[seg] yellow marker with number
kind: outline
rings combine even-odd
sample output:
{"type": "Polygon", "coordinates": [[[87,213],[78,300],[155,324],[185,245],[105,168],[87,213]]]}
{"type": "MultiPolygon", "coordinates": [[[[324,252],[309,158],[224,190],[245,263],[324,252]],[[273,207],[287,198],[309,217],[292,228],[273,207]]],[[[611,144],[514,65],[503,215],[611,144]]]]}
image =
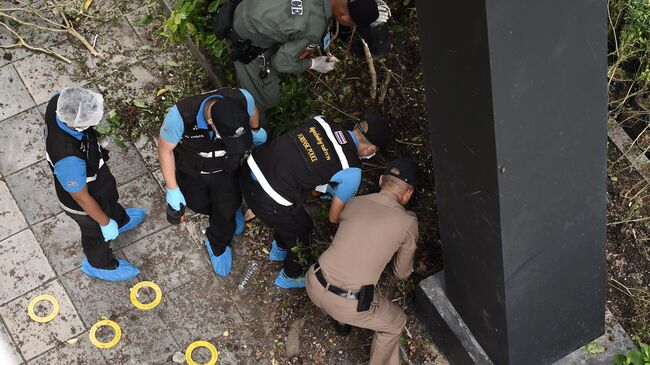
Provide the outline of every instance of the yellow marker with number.
{"type": "Polygon", "coordinates": [[[190,365],[216,365],[218,358],[218,352],[215,346],[209,342],[205,341],[195,341],[188,346],[185,352],[185,358],[186,362],[190,365]],[[197,347],[202,347],[206,348],[210,351],[211,355],[210,359],[207,363],[201,364],[195,362],[192,358],[192,353],[197,347]]]}
{"type": "Polygon", "coordinates": [[[45,323],[50,321],[55,318],[59,311],[59,304],[57,300],[53,296],[45,294],[37,296],[30,301],[28,307],[28,314],[31,319],[37,322],[41,323],[45,323]],[[34,309],[36,304],[42,301],[49,301],[52,305],[52,309],[49,315],[45,316],[40,316],[35,313],[34,309]]]}
{"type": "Polygon", "coordinates": [[[135,307],[144,310],[149,310],[154,308],[161,302],[162,296],[162,291],[158,285],[150,281],[143,281],[138,283],[130,289],[130,297],[131,301],[135,307]],[[137,293],[140,289],[146,287],[148,287],[154,290],[156,295],[154,299],[151,303],[144,304],[140,302],[137,298],[137,293]]]}
{"type": "Polygon", "coordinates": [[[94,324],[91,328],[89,332],[89,337],[92,344],[98,348],[103,349],[107,349],[112,347],[116,345],[120,341],[122,332],[120,327],[116,322],[109,320],[100,320],[94,324]],[[107,326],[112,327],[115,333],[114,337],[111,341],[105,342],[100,342],[96,337],[96,331],[103,326],[107,326]]]}

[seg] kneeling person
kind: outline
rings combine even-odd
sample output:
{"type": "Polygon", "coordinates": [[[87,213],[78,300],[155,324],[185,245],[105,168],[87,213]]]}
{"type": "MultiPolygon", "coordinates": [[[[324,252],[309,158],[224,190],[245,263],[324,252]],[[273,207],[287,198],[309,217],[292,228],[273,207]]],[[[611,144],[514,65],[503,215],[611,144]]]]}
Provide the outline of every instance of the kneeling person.
{"type": "Polygon", "coordinates": [[[283,261],[283,267],[274,283],[281,288],[303,288],[305,267],[299,262],[297,253],[292,249],[298,245],[309,246],[313,222],[303,206],[307,194],[314,189],[333,195],[328,218],[333,223],[338,223],[340,214],[348,200],[357,192],[361,179],[361,159],[370,158],[389,141],[390,125],[386,120],[376,117],[365,117],[351,132],[331,126],[320,116],[309,119],[301,126],[282,135],[254,151],[248,159],[242,173],[242,191],[247,204],[256,216],[274,229],[274,239],[269,257],[273,261],[283,261]]]}
{"type": "Polygon", "coordinates": [[[97,133],[93,127],[99,123],[103,115],[103,95],[81,88],[65,88],[50,99],[45,113],[46,135],[46,150],[47,160],[53,172],[57,197],[63,210],[80,226],[83,251],[87,258],[82,261],[81,269],[85,274],[100,279],[110,281],[128,280],[139,274],[139,270],[130,263],[114,257],[109,243],[119,235],[133,228],[143,221],[147,209],[139,208],[124,209],[118,202],[119,197],[115,179],[106,163],[108,159],[108,152],[97,142],[97,133]]]}
{"type": "Polygon", "coordinates": [[[403,207],[411,198],[416,182],[416,164],[409,160],[399,159],[394,161],[379,180],[381,188],[379,193],[355,197],[349,201],[341,216],[340,225],[331,245],[310,269],[306,279],[307,293],[314,304],[326,312],[338,322],[374,330],[374,334],[369,363],[399,365],[399,340],[406,321],[406,315],[399,306],[373,291],[386,265],[396,252],[393,266],[395,275],[400,279],[407,279],[411,273],[418,234],[418,223],[415,215],[403,207]]]}
{"type": "Polygon", "coordinates": [[[254,146],[266,142],[266,132],[259,127],[259,114],[249,93],[244,89],[222,88],[215,91],[182,99],[168,112],[161,128],[158,147],[159,160],[167,189],[166,201],[176,211],[186,206],[196,212],[209,215],[210,224],[206,231],[204,241],[214,270],[217,275],[224,276],[228,275],[232,267],[232,255],[230,245],[233,235],[243,233],[244,220],[240,207],[242,200],[238,182],[238,174],[242,160],[254,146]]]}

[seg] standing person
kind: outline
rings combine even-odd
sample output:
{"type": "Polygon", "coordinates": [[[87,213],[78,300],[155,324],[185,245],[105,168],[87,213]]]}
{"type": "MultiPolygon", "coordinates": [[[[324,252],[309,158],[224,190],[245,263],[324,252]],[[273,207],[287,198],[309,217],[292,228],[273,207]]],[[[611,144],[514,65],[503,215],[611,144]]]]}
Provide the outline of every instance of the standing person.
{"type": "Polygon", "coordinates": [[[264,129],[259,127],[259,115],[252,96],[245,90],[225,87],[211,92],[184,98],[169,110],[161,127],[158,148],[158,155],[167,190],[166,201],[176,211],[182,210],[184,205],[196,212],[209,215],[209,225],[206,230],[204,240],[214,272],[218,275],[225,276],[230,273],[232,266],[232,255],[230,246],[233,234],[241,234],[244,227],[244,218],[240,208],[242,200],[238,182],[238,175],[241,163],[253,146],[264,143],[267,137],[264,129]]]}
{"type": "MultiPolygon", "coordinates": [[[[390,15],[390,9],[382,0],[379,5],[375,0],[246,0],[239,1],[234,0],[236,7],[230,21],[232,28],[226,27],[225,34],[231,41],[230,54],[234,63],[237,80],[240,86],[250,91],[256,100],[264,122],[266,111],[278,104],[280,99],[279,74],[284,73],[298,74],[310,69],[325,74],[333,70],[338,59],[328,54],[331,37],[330,29],[333,17],[342,25],[351,27],[355,26],[364,31],[387,22],[390,15]],[[319,49],[326,54],[316,56],[319,49]]],[[[217,22],[229,23],[218,18],[217,22]]]]}
{"type": "Polygon", "coordinates": [[[294,247],[309,246],[313,222],[303,206],[307,194],[315,189],[321,192],[328,192],[332,197],[328,219],[333,223],[338,223],[340,215],[346,203],[356,192],[361,180],[361,159],[369,159],[387,144],[390,134],[390,125],[385,119],[367,116],[350,131],[331,126],[320,116],[307,119],[303,125],[282,135],[254,151],[248,159],[242,173],[242,191],[247,204],[256,216],[274,229],[274,238],[269,256],[272,261],[283,261],[283,267],[274,283],[281,288],[303,288],[305,267],[300,263],[294,247]]]}
{"type": "Polygon", "coordinates": [[[341,216],[340,225],[331,245],[320,257],[317,263],[310,268],[307,277],[307,292],[313,303],[339,322],[337,332],[345,331],[342,327],[350,325],[375,330],[372,344],[369,365],[399,365],[399,340],[406,321],[406,315],[399,306],[373,291],[383,270],[393,257],[393,271],[398,278],[404,280],[411,274],[418,235],[418,223],[416,215],[402,207],[411,199],[417,179],[416,165],[412,160],[396,159],[379,179],[381,189],[379,193],[355,197],[349,201],[341,216]]]}
{"type": "Polygon", "coordinates": [[[147,210],[143,208],[131,208],[125,209],[118,203],[119,197],[115,179],[106,163],[108,159],[108,152],[97,142],[97,133],[93,127],[99,123],[103,115],[103,96],[85,88],[65,88],[51,98],[47,106],[45,117],[46,133],[46,152],[47,160],[53,172],[56,193],[63,211],[79,225],[83,250],[87,258],[82,261],[81,269],[85,274],[102,280],[113,281],[129,280],[139,274],[139,270],[127,261],[115,258],[109,243],[123,233],[135,227],[143,221],[147,210]]]}

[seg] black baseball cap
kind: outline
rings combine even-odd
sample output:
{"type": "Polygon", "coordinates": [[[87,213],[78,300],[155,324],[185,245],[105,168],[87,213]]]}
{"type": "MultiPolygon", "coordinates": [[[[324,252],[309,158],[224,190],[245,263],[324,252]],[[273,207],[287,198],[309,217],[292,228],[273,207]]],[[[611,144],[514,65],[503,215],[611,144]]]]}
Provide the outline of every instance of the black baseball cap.
{"type": "Polygon", "coordinates": [[[367,138],[369,142],[378,147],[382,150],[384,150],[390,139],[391,131],[391,126],[389,121],[383,118],[377,116],[367,115],[361,120],[366,122],[368,127],[367,131],[363,132],[363,135],[367,138]]]}
{"type": "Polygon", "coordinates": [[[228,153],[234,154],[243,153],[251,148],[253,143],[252,134],[249,124],[249,116],[245,106],[241,103],[229,97],[219,98],[212,106],[211,111],[211,116],[213,123],[226,146],[228,153]]]}
{"type": "Polygon", "coordinates": [[[369,27],[370,24],[377,20],[379,13],[378,6],[375,0],[348,0],[347,6],[350,16],[359,28],[369,27]]]}
{"type": "Polygon", "coordinates": [[[418,177],[417,164],[413,160],[406,158],[397,158],[391,162],[388,168],[384,171],[384,175],[388,175],[393,176],[405,182],[413,187],[417,187],[418,177]],[[395,168],[400,172],[392,172],[395,168]]]}

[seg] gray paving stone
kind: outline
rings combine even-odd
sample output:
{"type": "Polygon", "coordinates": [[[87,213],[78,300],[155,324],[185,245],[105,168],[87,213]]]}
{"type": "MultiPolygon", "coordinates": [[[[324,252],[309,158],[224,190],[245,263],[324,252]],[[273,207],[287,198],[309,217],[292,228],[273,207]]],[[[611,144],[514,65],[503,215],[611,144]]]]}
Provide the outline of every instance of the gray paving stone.
{"type": "Polygon", "coordinates": [[[101,57],[95,57],[88,54],[85,63],[88,68],[88,72],[95,77],[100,77],[106,74],[107,70],[117,69],[121,66],[129,65],[138,61],[138,54],[143,44],[126,20],[121,17],[116,22],[108,22],[98,27],[95,32],[98,36],[96,43],[96,50],[101,53],[101,57]]]}
{"type": "MultiPolygon", "coordinates": [[[[41,285],[47,281],[55,277],[55,275],[30,229],[27,229],[5,240],[0,242],[0,303],[4,303],[25,293],[41,285]]],[[[4,320],[8,320],[6,316],[4,320]]]]}
{"type": "Polygon", "coordinates": [[[44,160],[12,175],[6,177],[6,181],[17,202],[25,217],[30,224],[34,224],[62,212],[57,199],[54,184],[53,176],[47,162],[44,160]]]}
{"type": "Polygon", "coordinates": [[[140,153],[147,167],[151,172],[160,168],[157,151],[157,136],[141,135],[134,143],[134,144],[140,153]]]}
{"type": "Polygon", "coordinates": [[[149,234],[160,230],[170,225],[166,220],[165,201],[165,197],[158,185],[150,174],[146,174],[129,183],[118,188],[120,196],[120,203],[125,207],[143,207],[148,209],[147,215],[143,223],[134,229],[119,236],[115,242],[120,247],[124,247],[133,242],[149,234]]]}
{"type": "Polygon", "coordinates": [[[207,261],[207,254],[205,248],[200,246],[196,243],[187,240],[187,231],[181,226],[171,226],[157,233],[144,238],[123,249],[125,256],[141,270],[141,278],[152,281],[159,285],[164,293],[168,292],[192,280],[203,277],[215,277],[211,267],[207,261]]]}
{"type": "Polygon", "coordinates": [[[152,2],[152,3],[142,6],[126,14],[125,15],[128,21],[129,21],[140,38],[147,43],[156,45],[164,41],[164,37],[161,36],[157,30],[162,26],[163,22],[166,18],[164,15],[161,5],[157,2],[152,2]],[[146,26],[137,26],[138,22],[149,15],[154,19],[146,26]]]}
{"type": "Polygon", "coordinates": [[[140,154],[132,142],[126,142],[123,147],[114,142],[110,142],[107,146],[110,158],[108,162],[108,165],[119,186],[131,181],[147,173],[147,169],[143,160],[140,154]]]}
{"type": "MultiPolygon", "coordinates": [[[[83,273],[79,268],[64,275],[61,279],[63,284],[71,295],[72,300],[76,306],[83,321],[89,327],[104,316],[108,318],[112,318],[124,313],[129,309],[134,308],[129,299],[129,289],[139,281],[138,277],[128,281],[118,282],[108,282],[92,278],[83,273]]],[[[116,257],[122,257],[121,253],[117,252],[116,257]]]]}
{"type": "Polygon", "coordinates": [[[85,257],[82,249],[81,240],[81,233],[77,224],[66,213],[61,213],[32,227],[33,232],[43,251],[51,263],[53,268],[58,275],[62,275],[80,266],[81,262],[85,257]]]}
{"type": "MultiPolygon", "coordinates": [[[[161,307],[161,314],[174,336],[184,350],[192,342],[198,340],[205,340],[215,345],[220,352],[219,357],[219,364],[225,364],[228,357],[245,358],[250,350],[242,346],[242,340],[249,339],[250,335],[237,311],[236,307],[227,294],[226,286],[212,275],[207,277],[196,277],[194,281],[173,291],[167,295],[161,307]],[[222,335],[228,330],[228,336],[222,335]]],[[[195,350],[193,359],[204,364],[210,357],[200,356],[201,352],[195,350]]]]}
{"type": "MultiPolygon", "coordinates": [[[[0,313],[6,322],[7,327],[14,337],[16,344],[26,359],[31,359],[53,348],[59,343],[81,334],[85,329],[70,300],[62,285],[57,280],[28,293],[0,307],[0,313]],[[28,317],[26,309],[31,299],[40,294],[48,294],[54,296],[60,305],[59,313],[50,323],[39,323],[32,320],[28,317]]],[[[38,314],[44,315],[49,312],[42,313],[37,310],[38,314]]]]}
{"type": "Polygon", "coordinates": [[[14,63],[17,70],[23,79],[27,88],[33,96],[37,106],[49,100],[50,96],[65,86],[83,86],[89,83],[85,80],[78,78],[80,72],[75,63],[67,64],[52,57],[42,54],[33,54],[25,58],[14,63]]]}
{"type": "Polygon", "coordinates": [[[35,106],[34,102],[27,91],[28,89],[21,79],[13,65],[6,65],[0,68],[0,84],[4,91],[0,95],[0,120],[7,118],[20,112],[35,106]]]}
{"type": "MultiPolygon", "coordinates": [[[[160,364],[171,359],[174,353],[179,350],[178,346],[171,335],[169,330],[159,316],[156,309],[145,311],[134,309],[121,316],[114,319],[122,329],[122,337],[119,343],[115,347],[103,350],[103,352],[108,364],[120,365],[133,364],[160,364]]],[[[110,340],[110,337],[105,339],[99,336],[100,341],[105,341],[110,340]]]]}
{"type": "Polygon", "coordinates": [[[59,365],[95,365],[104,363],[105,361],[99,349],[94,346],[90,341],[88,336],[88,332],[85,332],[73,338],[77,340],[75,343],[64,342],[59,344],[54,348],[35,358],[27,363],[29,365],[50,365],[54,364],[59,365]]]}
{"type": "MultiPolygon", "coordinates": [[[[132,98],[137,98],[143,101],[145,105],[149,105],[155,101],[157,92],[165,85],[165,81],[159,75],[156,63],[144,64],[139,62],[134,64],[121,67],[119,71],[113,73],[102,80],[100,85],[103,93],[109,103],[121,101],[132,98]]],[[[159,116],[161,125],[163,116],[159,116]]]]}
{"type": "Polygon", "coordinates": [[[4,341],[0,345],[0,353],[7,354],[10,358],[4,360],[9,360],[11,361],[10,365],[22,363],[23,361],[21,357],[18,352],[18,350],[10,336],[5,327],[4,321],[0,320],[0,341],[4,341]]]}
{"type": "Polygon", "coordinates": [[[43,124],[43,118],[35,107],[0,122],[0,127],[3,132],[0,136],[0,173],[4,175],[8,175],[43,159],[45,154],[45,142],[43,124]]]}
{"type": "Polygon", "coordinates": [[[6,184],[2,181],[0,181],[0,215],[2,222],[0,225],[0,240],[7,238],[7,237],[16,233],[27,227],[27,223],[16,202],[10,192],[6,184]]]}

